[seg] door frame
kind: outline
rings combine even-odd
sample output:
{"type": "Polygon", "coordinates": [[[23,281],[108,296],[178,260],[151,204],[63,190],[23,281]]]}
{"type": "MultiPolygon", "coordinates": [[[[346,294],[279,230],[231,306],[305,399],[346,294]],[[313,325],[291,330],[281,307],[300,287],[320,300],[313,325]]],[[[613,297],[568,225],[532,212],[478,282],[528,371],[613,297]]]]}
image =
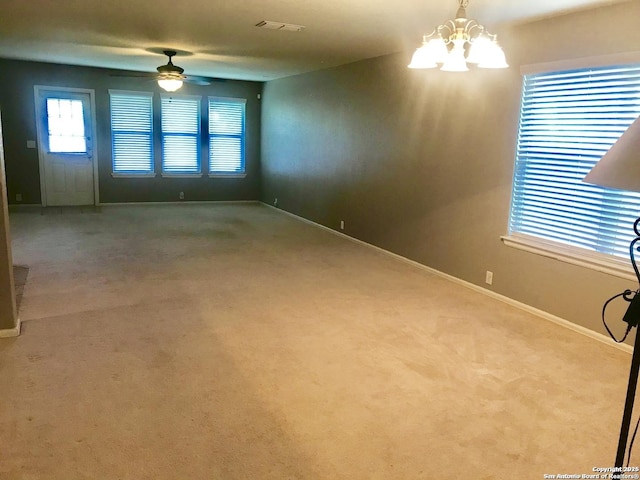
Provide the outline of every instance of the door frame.
{"type": "Polygon", "coordinates": [[[46,132],[43,132],[43,124],[42,119],[45,112],[42,111],[42,107],[41,94],[47,92],[59,92],[89,94],[91,115],[92,154],[93,177],[94,183],[94,206],[100,205],[99,198],[98,154],[97,126],[96,125],[96,113],[95,90],[82,88],[35,85],[34,90],[35,113],[36,117],[37,142],[39,162],[39,169],[41,196],[41,206],[46,208],[47,204],[45,166],[45,155],[43,149],[47,141],[46,136],[46,132]]]}

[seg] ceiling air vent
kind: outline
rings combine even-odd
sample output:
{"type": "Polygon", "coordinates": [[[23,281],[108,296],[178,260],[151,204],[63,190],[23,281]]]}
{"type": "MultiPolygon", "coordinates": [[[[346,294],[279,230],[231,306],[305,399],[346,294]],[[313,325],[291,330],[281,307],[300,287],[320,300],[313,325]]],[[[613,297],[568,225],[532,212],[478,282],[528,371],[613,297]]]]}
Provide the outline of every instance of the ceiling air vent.
{"type": "Polygon", "coordinates": [[[281,22],[267,21],[262,21],[255,25],[257,27],[274,30],[280,30],[285,31],[298,32],[302,31],[305,27],[300,25],[290,24],[281,22]]]}

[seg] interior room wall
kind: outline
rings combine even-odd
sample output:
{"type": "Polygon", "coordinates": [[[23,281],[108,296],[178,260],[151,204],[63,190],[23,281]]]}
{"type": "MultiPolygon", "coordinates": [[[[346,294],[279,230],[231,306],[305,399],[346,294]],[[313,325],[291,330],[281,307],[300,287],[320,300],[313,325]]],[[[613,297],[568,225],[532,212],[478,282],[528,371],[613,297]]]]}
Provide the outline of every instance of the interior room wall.
{"type": "Polygon", "coordinates": [[[344,233],[601,333],[605,333],[599,320],[603,302],[612,295],[635,285],[630,281],[505,246],[500,239],[507,231],[520,102],[522,65],[628,52],[640,47],[640,32],[633,23],[640,17],[640,2],[632,1],[509,27],[499,33],[511,67],[506,70],[477,70],[460,75],[436,70],[414,71],[406,68],[412,52],[406,52],[270,82],[264,88],[262,129],[262,200],[285,210],[337,230],[344,220],[344,233]],[[484,284],[486,270],[493,271],[493,286],[484,284]]]}
{"type": "MultiPolygon", "coordinates": [[[[179,201],[179,192],[184,192],[185,201],[246,200],[255,200],[259,198],[260,182],[260,101],[257,97],[262,90],[262,82],[230,81],[213,82],[209,87],[185,83],[178,93],[203,96],[202,113],[206,113],[206,100],[208,96],[246,98],[246,178],[209,178],[206,174],[206,158],[202,158],[205,175],[200,178],[163,178],[160,174],[160,147],[155,148],[156,178],[112,178],[112,170],[109,102],[109,89],[154,92],[154,107],[155,125],[159,125],[159,95],[162,91],[154,81],[143,78],[114,77],[110,75],[111,71],[104,69],[0,59],[0,102],[4,119],[7,184],[10,204],[41,204],[38,150],[27,148],[27,140],[36,140],[34,85],[91,89],[95,90],[100,203],[179,201]],[[18,202],[15,197],[18,193],[22,195],[22,201],[18,202]]],[[[208,141],[204,123],[202,139],[203,149],[208,141]]],[[[155,128],[157,147],[159,128],[155,128]]],[[[157,64],[163,62],[159,56],[157,64]]]]}
{"type": "Polygon", "coordinates": [[[6,188],[6,179],[4,171],[4,162],[3,139],[1,113],[0,111],[0,336],[7,336],[7,332],[11,331],[12,336],[18,333],[19,329],[15,293],[15,289],[13,273],[13,265],[9,219],[6,188]]]}

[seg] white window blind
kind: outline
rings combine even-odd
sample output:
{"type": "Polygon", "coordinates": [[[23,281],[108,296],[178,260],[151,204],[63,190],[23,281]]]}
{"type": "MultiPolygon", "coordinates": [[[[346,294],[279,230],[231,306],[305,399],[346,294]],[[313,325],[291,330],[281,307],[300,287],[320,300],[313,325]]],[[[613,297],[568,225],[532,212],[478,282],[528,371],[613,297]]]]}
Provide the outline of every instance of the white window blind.
{"type": "Polygon", "coordinates": [[[152,94],[145,92],[110,91],[113,172],[123,174],[148,174],[154,172],[153,157],[153,119],[152,94]]]}
{"type": "Polygon", "coordinates": [[[161,99],[162,151],[162,165],[163,173],[176,174],[187,174],[200,173],[199,147],[200,131],[200,97],[173,96],[163,95],[161,99]]]}
{"type": "Polygon", "coordinates": [[[241,174],[245,172],[245,99],[227,99],[211,97],[209,101],[209,174],[241,174]]]}
{"type": "Polygon", "coordinates": [[[640,65],[628,65],[525,75],[513,187],[509,234],[531,236],[581,249],[586,252],[628,258],[629,242],[634,238],[633,223],[640,214],[640,194],[605,188],[585,183],[581,180],[640,114],[640,65]]]}

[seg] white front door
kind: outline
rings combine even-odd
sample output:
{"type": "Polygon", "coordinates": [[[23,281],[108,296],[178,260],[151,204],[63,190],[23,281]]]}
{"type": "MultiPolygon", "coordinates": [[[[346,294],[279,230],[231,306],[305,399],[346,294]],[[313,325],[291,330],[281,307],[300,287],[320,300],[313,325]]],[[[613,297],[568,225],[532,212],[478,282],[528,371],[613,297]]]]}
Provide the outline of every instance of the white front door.
{"type": "Polygon", "coordinates": [[[38,129],[43,195],[43,205],[53,206],[74,205],[94,205],[94,189],[93,128],[92,122],[93,116],[91,110],[92,101],[89,93],[67,89],[59,90],[38,87],[36,92],[38,120],[38,129]]]}

